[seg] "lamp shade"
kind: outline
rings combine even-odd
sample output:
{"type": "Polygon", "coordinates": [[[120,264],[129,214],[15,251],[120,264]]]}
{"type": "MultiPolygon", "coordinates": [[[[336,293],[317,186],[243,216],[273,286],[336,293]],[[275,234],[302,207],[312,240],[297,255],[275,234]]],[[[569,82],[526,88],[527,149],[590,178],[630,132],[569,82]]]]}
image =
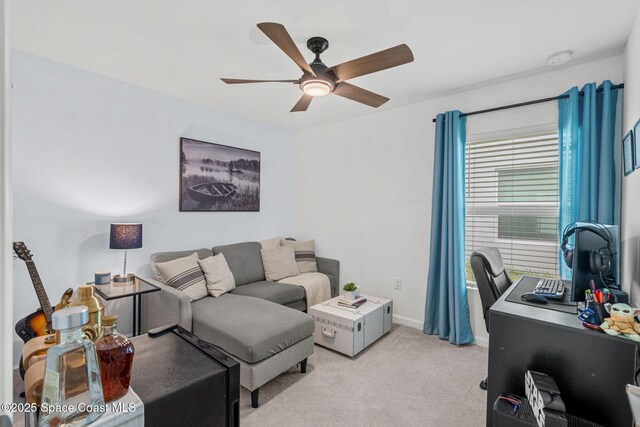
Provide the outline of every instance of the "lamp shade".
{"type": "Polygon", "coordinates": [[[117,223],[111,224],[110,231],[110,249],[134,249],[142,247],[142,224],[136,223],[117,223]]]}

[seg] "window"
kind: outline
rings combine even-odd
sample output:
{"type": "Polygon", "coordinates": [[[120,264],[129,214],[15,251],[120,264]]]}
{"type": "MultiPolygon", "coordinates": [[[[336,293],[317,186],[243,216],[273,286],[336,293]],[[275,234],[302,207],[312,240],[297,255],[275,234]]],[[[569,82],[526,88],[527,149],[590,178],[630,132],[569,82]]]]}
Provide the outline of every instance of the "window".
{"type": "Polygon", "coordinates": [[[503,239],[523,240],[556,241],[558,237],[557,205],[558,201],[558,164],[554,166],[536,167],[526,167],[522,169],[511,168],[498,170],[498,202],[500,206],[519,206],[523,208],[530,206],[547,206],[553,208],[548,211],[552,216],[518,215],[504,214],[498,215],[498,238],[503,239]]]}
{"type": "Polygon", "coordinates": [[[514,280],[525,274],[547,277],[558,277],[558,208],[559,204],[558,179],[558,147],[557,134],[534,137],[472,142],[467,143],[465,196],[466,210],[466,236],[467,280],[475,281],[469,263],[469,256],[475,249],[485,246],[497,247],[500,251],[510,276],[514,280]]]}

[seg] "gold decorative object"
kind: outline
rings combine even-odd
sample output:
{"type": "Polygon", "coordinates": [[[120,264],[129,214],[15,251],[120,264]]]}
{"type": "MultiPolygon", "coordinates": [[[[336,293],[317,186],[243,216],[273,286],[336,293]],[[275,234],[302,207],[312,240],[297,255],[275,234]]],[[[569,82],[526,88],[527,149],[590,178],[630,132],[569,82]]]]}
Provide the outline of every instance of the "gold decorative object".
{"type": "Polygon", "coordinates": [[[56,310],[62,309],[67,307],[70,303],[73,292],[73,288],[68,288],[64,293],[61,298],[59,304],[56,304],[55,309],[56,310]]]}
{"type": "Polygon", "coordinates": [[[102,333],[102,317],[104,314],[104,305],[101,299],[95,295],[95,287],[92,285],[85,285],[77,287],[76,298],[71,301],[68,306],[87,306],[89,313],[89,321],[82,328],[83,333],[86,338],[95,341],[102,333]]]}

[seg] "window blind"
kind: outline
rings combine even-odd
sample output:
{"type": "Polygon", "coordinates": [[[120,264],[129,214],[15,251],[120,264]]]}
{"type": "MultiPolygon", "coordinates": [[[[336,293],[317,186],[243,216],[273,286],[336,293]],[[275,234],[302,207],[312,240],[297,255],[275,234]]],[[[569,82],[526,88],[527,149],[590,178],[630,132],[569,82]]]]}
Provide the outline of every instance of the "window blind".
{"type": "Polygon", "coordinates": [[[559,196],[558,171],[558,135],[541,136],[500,140],[480,141],[467,143],[466,162],[465,202],[466,206],[465,249],[468,281],[475,281],[469,262],[469,256],[477,248],[489,246],[498,248],[511,278],[515,280],[524,274],[545,277],[558,277],[558,218],[559,196]]]}

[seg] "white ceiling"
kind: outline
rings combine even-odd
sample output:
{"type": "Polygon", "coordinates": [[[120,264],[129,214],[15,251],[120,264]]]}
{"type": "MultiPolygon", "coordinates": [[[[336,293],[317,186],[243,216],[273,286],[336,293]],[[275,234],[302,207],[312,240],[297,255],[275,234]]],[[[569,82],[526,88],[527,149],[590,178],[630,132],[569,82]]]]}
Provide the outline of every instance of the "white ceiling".
{"type": "Polygon", "coordinates": [[[297,86],[284,84],[225,85],[218,77],[269,79],[297,79],[302,74],[297,66],[255,27],[257,23],[266,21],[283,23],[305,57],[311,62],[313,55],[306,47],[308,37],[319,35],[329,39],[330,47],[321,57],[330,66],[403,43],[412,49],[415,59],[413,63],[354,79],[349,82],[391,98],[381,109],[388,109],[429,99],[498,79],[506,79],[534,71],[548,71],[547,58],[553,53],[567,49],[574,51],[574,61],[584,62],[622,53],[640,2],[636,0],[326,0],[319,2],[292,0],[264,1],[256,0],[214,1],[208,0],[13,0],[12,5],[12,31],[14,48],[116,79],[237,115],[291,129],[302,129],[368,114],[375,109],[337,96],[315,99],[306,113],[289,113],[301,94],[297,86]]]}

